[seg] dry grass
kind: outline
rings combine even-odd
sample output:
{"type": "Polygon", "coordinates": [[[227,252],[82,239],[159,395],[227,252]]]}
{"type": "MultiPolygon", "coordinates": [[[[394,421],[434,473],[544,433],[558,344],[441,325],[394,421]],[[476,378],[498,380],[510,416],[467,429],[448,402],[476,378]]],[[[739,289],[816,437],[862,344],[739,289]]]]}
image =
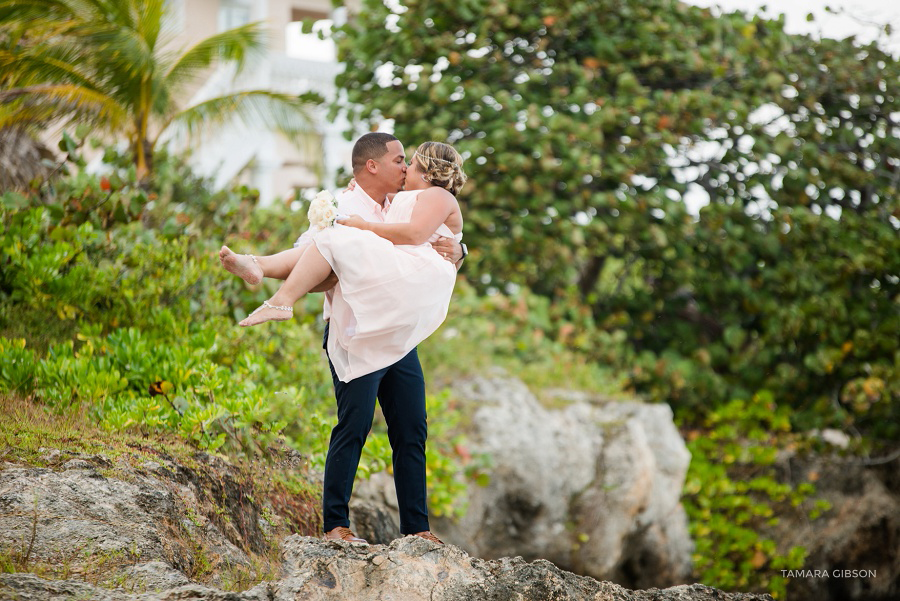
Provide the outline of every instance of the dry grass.
{"type": "MultiPolygon", "coordinates": [[[[0,471],[4,462],[30,467],[57,469],[73,457],[103,457],[97,462],[108,467],[101,471],[108,478],[129,479],[129,475],[123,465],[138,468],[148,461],[176,463],[197,487],[201,512],[250,557],[249,566],[228,565],[209,550],[204,542],[185,531],[173,533],[173,542],[184,547],[192,559],[189,578],[224,589],[240,591],[277,576],[280,565],[280,541],[289,534],[317,535],[321,527],[320,503],[321,493],[301,469],[268,461],[249,462],[219,457],[222,461],[199,461],[197,448],[172,436],[144,436],[135,432],[110,432],[97,427],[83,410],[76,408],[61,413],[25,398],[0,394],[0,471]],[[260,517],[270,525],[265,534],[254,530],[260,517]]],[[[81,580],[97,586],[140,589],[139,583],[129,582],[122,574],[138,560],[127,553],[110,554],[88,549],[70,549],[53,557],[36,557],[32,551],[35,541],[23,540],[0,550],[0,572],[29,572],[45,578],[81,580]]]]}

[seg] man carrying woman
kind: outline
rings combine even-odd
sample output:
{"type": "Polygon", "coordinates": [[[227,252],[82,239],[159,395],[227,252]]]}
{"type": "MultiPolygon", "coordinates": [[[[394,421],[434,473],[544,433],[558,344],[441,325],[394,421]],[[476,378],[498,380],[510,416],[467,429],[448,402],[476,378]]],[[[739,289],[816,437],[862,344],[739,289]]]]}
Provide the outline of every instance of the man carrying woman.
{"type": "Polygon", "coordinates": [[[425,443],[427,436],[424,379],[415,346],[435,330],[445,318],[459,263],[464,259],[465,247],[461,244],[462,218],[455,196],[466,180],[460,155],[449,145],[427,141],[416,150],[407,166],[402,144],[390,134],[372,133],[362,136],[354,146],[352,160],[356,187],[338,195],[338,212],[352,217],[339,219],[336,226],[302,235],[293,249],[265,257],[237,255],[224,246],[219,256],[225,268],[253,284],[268,276],[286,280],[277,293],[240,324],[245,326],[291,318],[293,302],[308,292],[325,291],[325,344],[335,389],[338,423],[332,431],[325,468],[323,496],[323,525],[327,538],[365,543],[349,529],[349,501],[362,448],[371,426],[376,398],[381,404],[393,453],[394,475],[400,513],[400,532],[440,542],[429,530],[425,473],[425,443]]]}

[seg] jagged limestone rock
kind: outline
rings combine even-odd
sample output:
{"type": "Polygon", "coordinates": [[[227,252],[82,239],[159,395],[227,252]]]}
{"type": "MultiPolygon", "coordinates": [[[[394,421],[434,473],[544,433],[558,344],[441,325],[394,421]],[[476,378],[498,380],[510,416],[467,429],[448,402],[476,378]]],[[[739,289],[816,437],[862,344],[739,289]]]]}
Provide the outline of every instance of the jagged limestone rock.
{"type": "MultiPolygon", "coordinates": [[[[513,378],[476,378],[456,384],[453,391],[467,413],[469,452],[490,454],[492,465],[488,486],[470,483],[465,495],[467,510],[461,519],[432,519],[432,527],[440,536],[479,557],[494,558],[520,555],[530,560],[542,558],[573,572],[618,582],[634,588],[669,586],[685,582],[690,574],[692,545],[680,496],[690,457],[668,405],[613,401],[600,404],[577,398],[558,409],[545,409],[521,381],[513,378]]],[[[378,474],[357,486],[356,498],[396,509],[396,497],[390,475],[378,474]]]]}
{"type": "Polygon", "coordinates": [[[119,591],[106,591],[75,582],[45,581],[30,575],[0,574],[0,599],[16,598],[22,601],[71,598],[94,599],[98,601],[173,601],[187,599],[198,601],[342,601],[350,599],[354,601],[672,601],[772,601],[768,595],[730,594],[701,585],[684,585],[663,590],[631,591],[617,585],[563,571],[544,559],[528,563],[520,557],[486,560],[474,558],[452,545],[438,545],[416,537],[397,539],[389,545],[357,545],[341,542],[327,542],[311,537],[292,536],[285,540],[283,574],[281,580],[260,584],[243,593],[227,593],[191,584],[164,592],[135,595],[119,591]]]}

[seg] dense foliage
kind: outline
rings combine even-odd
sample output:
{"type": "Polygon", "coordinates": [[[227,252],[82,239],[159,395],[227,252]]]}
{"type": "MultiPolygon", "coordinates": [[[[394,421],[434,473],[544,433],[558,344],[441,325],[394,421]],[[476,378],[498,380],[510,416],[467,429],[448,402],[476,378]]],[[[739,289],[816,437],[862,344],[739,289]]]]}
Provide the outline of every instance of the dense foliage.
{"type": "Polygon", "coordinates": [[[352,104],[346,111],[352,123],[374,126],[390,118],[396,134],[409,146],[428,139],[449,140],[464,154],[470,182],[462,192],[470,250],[465,273],[481,291],[530,289],[547,299],[556,320],[552,336],[567,348],[622,371],[628,387],[655,401],[671,402],[684,429],[696,433],[687,499],[695,538],[705,541],[695,558],[699,578],[724,588],[761,588],[783,596],[784,582],[768,577],[775,568],[802,564],[803,550],[779,549],[756,534],[758,525],[783,503],[800,503],[811,491],[781,487],[764,447],[792,444],[792,432],[832,426],[854,432],[857,451],[894,445],[900,436],[900,204],[900,62],[875,45],[786,34],[783,21],[735,13],[722,15],[675,0],[603,0],[599,2],[506,2],[365,0],[361,11],[332,33],[347,68],[337,80],[352,104]],[[697,215],[687,207],[698,198],[710,201],[697,215]],[[727,459],[725,448],[744,449],[739,460],[727,459]]]}
{"type": "MultiPolygon", "coordinates": [[[[106,154],[114,170],[104,177],[81,173],[59,181],[51,195],[25,197],[11,192],[2,197],[0,245],[0,392],[30,399],[56,411],[85,411],[104,428],[133,430],[147,434],[172,432],[202,448],[259,457],[286,444],[299,450],[315,468],[322,467],[334,416],[332,384],[321,350],[320,295],[310,295],[306,310],[294,323],[275,328],[238,328],[235,321],[272,294],[272,286],[251,288],[219,267],[216,252],[223,241],[253,252],[279,251],[302,227],[303,215],[278,208],[267,211],[255,210],[255,193],[242,189],[210,194],[206,183],[191,175],[181,162],[161,156],[151,186],[137,184],[135,169],[128,158],[106,154]]],[[[431,423],[428,462],[432,510],[439,515],[464,509],[460,496],[467,474],[477,478],[480,463],[462,466],[452,418],[431,423]]],[[[389,467],[390,448],[383,423],[374,430],[364,452],[361,475],[389,467]]],[[[429,411],[440,414],[451,400],[441,393],[428,396],[429,411]]]]}
{"type": "Polygon", "coordinates": [[[807,552],[802,546],[781,550],[777,541],[758,534],[778,523],[779,517],[795,513],[813,520],[831,507],[826,501],[814,499],[815,486],[809,481],[794,485],[779,478],[776,467],[778,455],[784,448],[797,445],[802,439],[792,432],[787,409],[776,405],[770,393],[762,392],[747,400],[736,399],[712,410],[701,423],[686,432],[692,461],[684,489],[684,503],[690,519],[690,530],[696,546],[693,557],[695,572],[702,582],[710,582],[727,589],[765,588],[777,599],[786,599],[788,581],[780,570],[802,569],[807,552]]]}
{"type": "Polygon", "coordinates": [[[900,206],[896,203],[900,170],[900,62],[876,46],[785,34],[782,22],[735,14],[714,17],[709,10],[670,0],[542,3],[538,10],[526,2],[409,2],[388,5],[372,0],[333,36],[348,67],[338,80],[353,105],[349,118],[366,124],[394,118],[395,133],[410,145],[429,138],[451,141],[466,155],[471,184],[463,191],[472,256],[465,269],[483,289],[525,285],[555,301],[590,305],[602,336],[622,337],[638,359],[626,363],[634,389],[682,407],[708,405],[769,388],[779,403],[795,408],[797,425],[855,427],[883,442],[900,437],[900,312],[900,206]],[[711,203],[695,217],[687,212],[685,198],[706,192],[711,203]]]}

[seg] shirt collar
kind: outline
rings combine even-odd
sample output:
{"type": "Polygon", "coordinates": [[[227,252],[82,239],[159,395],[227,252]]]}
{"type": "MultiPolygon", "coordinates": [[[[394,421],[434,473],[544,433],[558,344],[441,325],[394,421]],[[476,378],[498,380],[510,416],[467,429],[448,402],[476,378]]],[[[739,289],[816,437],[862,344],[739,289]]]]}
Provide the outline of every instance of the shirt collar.
{"type": "Polygon", "coordinates": [[[371,210],[374,214],[381,214],[382,212],[386,212],[390,205],[390,202],[386,199],[383,206],[371,198],[369,195],[361,186],[357,185],[353,191],[358,193],[361,199],[371,210]]]}

